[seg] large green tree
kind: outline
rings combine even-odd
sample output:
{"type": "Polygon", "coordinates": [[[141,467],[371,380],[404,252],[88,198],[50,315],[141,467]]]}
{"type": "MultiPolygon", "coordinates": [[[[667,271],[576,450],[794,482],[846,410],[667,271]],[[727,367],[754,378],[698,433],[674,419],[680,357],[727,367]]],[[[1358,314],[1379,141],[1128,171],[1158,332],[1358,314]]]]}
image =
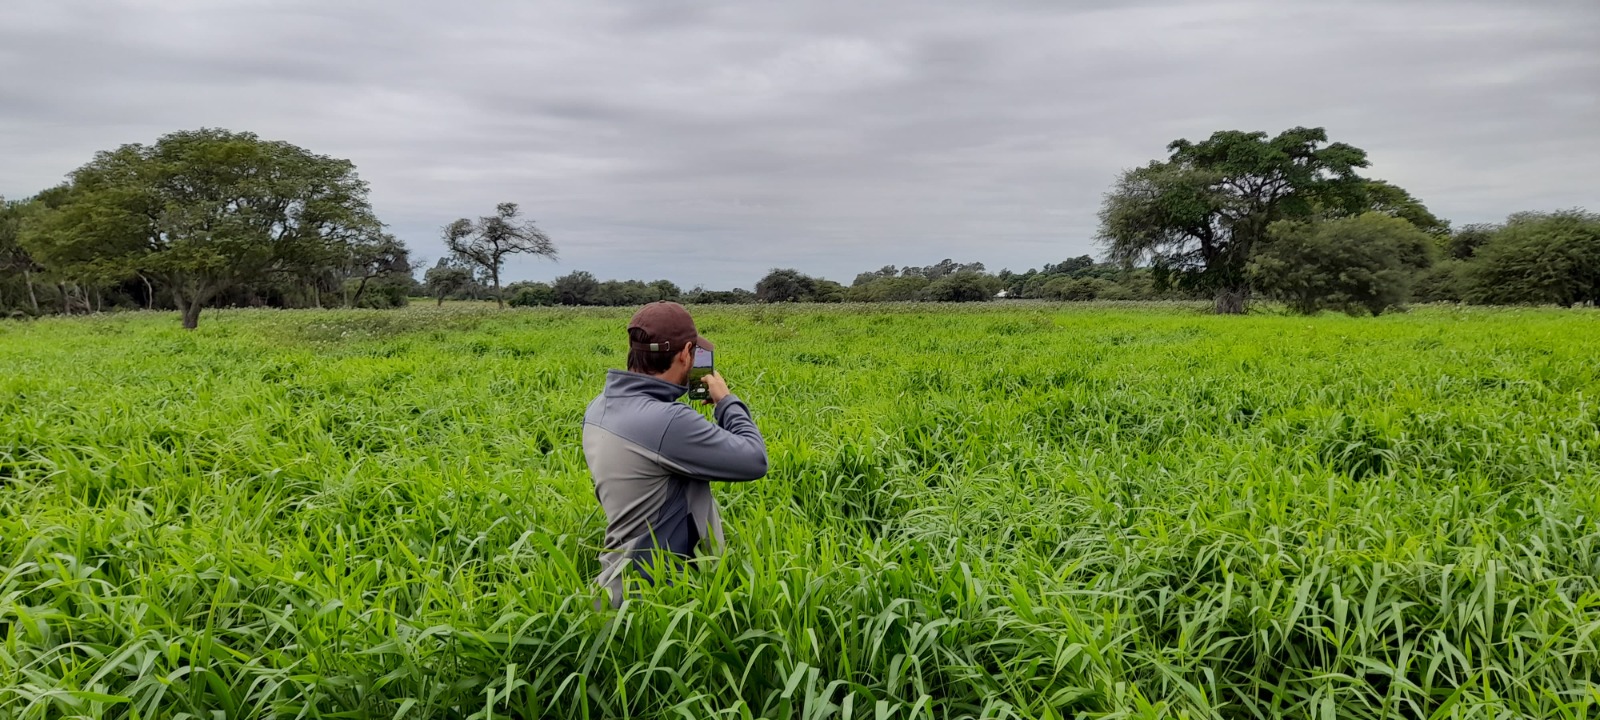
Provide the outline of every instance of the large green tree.
{"type": "Polygon", "coordinates": [[[1294,128],[1273,137],[1261,132],[1221,131],[1198,143],[1180,139],[1168,145],[1169,159],[1124,172],[1104,200],[1100,213],[1100,238],[1114,260],[1130,264],[1148,261],[1164,274],[1176,275],[1184,285],[1213,292],[1217,312],[1243,313],[1250,293],[1246,268],[1254,249],[1274,222],[1310,218],[1320,213],[1348,214],[1359,211],[1366,202],[1366,181],[1355,172],[1368,164],[1364,150],[1342,143],[1329,143],[1323,128],[1294,128]]]}
{"type": "Polygon", "coordinates": [[[1374,315],[1407,302],[1416,272],[1431,265],[1434,239],[1407,220],[1375,211],[1358,216],[1306,222],[1282,221],[1273,225],[1248,266],[1253,286],[1304,314],[1312,314],[1324,309],[1336,309],[1354,314],[1365,312],[1374,315]]]}
{"type": "Polygon", "coordinates": [[[1467,270],[1468,300],[1476,302],[1505,303],[1555,304],[1567,307],[1582,303],[1600,303],[1600,215],[1579,210],[1569,210],[1547,213],[1520,213],[1512,216],[1477,251],[1467,270]]]}
{"type": "Polygon", "coordinates": [[[41,264],[66,274],[101,279],[156,278],[174,297],[186,329],[196,328],[202,308],[220,292],[280,275],[299,275],[347,253],[342,249],[371,240],[383,231],[368,202],[368,189],[349,161],[318,155],[286,142],[262,140],[253,133],[205,129],[168,134],[150,145],[132,144],[102,153],[71,174],[63,202],[25,223],[22,243],[41,264]]]}
{"type": "Polygon", "coordinates": [[[516,203],[499,203],[494,215],[482,217],[475,221],[464,218],[455,221],[445,227],[443,234],[447,246],[456,256],[480,269],[491,281],[497,305],[504,308],[500,282],[500,275],[506,255],[529,254],[554,259],[557,254],[552,240],[539,229],[533,221],[521,219],[519,207],[516,203]]]}

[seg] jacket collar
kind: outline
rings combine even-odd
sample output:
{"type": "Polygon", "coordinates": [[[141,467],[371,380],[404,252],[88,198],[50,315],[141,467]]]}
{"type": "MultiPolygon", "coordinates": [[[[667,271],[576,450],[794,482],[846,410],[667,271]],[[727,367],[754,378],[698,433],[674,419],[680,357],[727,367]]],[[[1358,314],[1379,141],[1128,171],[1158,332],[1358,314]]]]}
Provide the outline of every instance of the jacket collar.
{"type": "Polygon", "coordinates": [[[607,374],[604,395],[611,397],[642,395],[658,400],[669,402],[677,400],[688,392],[688,387],[669,382],[649,375],[621,370],[609,370],[607,374]]]}

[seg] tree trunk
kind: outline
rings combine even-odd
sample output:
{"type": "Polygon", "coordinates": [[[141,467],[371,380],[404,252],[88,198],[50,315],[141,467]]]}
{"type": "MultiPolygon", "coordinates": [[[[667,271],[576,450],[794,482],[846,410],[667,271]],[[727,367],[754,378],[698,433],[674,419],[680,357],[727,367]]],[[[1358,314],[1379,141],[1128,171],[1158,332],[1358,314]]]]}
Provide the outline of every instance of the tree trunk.
{"type": "Polygon", "coordinates": [[[35,315],[39,314],[39,306],[37,297],[30,273],[26,268],[23,268],[23,275],[27,288],[32,310],[35,315]]]}
{"type": "Polygon", "coordinates": [[[436,296],[437,300],[436,307],[442,307],[443,300],[445,299],[445,293],[440,293],[436,296]]]}
{"type": "Polygon", "coordinates": [[[504,303],[500,287],[500,282],[498,274],[498,267],[491,272],[495,297],[498,309],[504,309],[504,303]]]}
{"type": "Polygon", "coordinates": [[[1215,313],[1220,314],[1240,315],[1245,313],[1248,300],[1248,289],[1242,288],[1224,288],[1218,290],[1215,296],[1215,313]]]}
{"type": "Polygon", "coordinates": [[[353,308],[358,306],[366,285],[371,277],[364,276],[360,281],[354,295],[348,303],[349,307],[353,308]]]}
{"type": "Polygon", "coordinates": [[[314,307],[318,309],[322,308],[320,296],[320,289],[317,283],[313,282],[311,286],[314,302],[314,307]]]}
{"type": "Polygon", "coordinates": [[[185,330],[193,330],[197,328],[199,317],[206,302],[215,291],[205,281],[187,283],[190,289],[188,295],[176,287],[173,292],[182,316],[182,325],[185,330]]]}
{"type": "Polygon", "coordinates": [[[67,288],[64,283],[58,283],[57,286],[61,299],[62,315],[70,315],[70,298],[68,294],[67,288]]]}
{"type": "Polygon", "coordinates": [[[197,328],[199,318],[203,304],[196,296],[195,298],[188,300],[181,306],[182,310],[182,320],[183,328],[187,330],[193,330],[197,328]]]}
{"type": "Polygon", "coordinates": [[[145,309],[149,310],[153,309],[153,297],[154,299],[153,287],[148,278],[140,272],[139,276],[143,282],[146,290],[146,298],[145,309]]]}

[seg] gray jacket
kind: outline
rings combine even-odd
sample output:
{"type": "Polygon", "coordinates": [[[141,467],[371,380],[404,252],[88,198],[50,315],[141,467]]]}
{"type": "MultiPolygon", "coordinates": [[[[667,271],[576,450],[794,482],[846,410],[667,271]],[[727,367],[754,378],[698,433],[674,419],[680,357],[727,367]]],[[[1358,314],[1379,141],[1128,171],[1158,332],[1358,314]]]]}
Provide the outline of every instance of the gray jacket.
{"type": "Polygon", "coordinates": [[[765,443],[743,402],[731,394],[714,406],[715,425],[692,408],[676,401],[688,388],[646,375],[614,370],[608,373],[603,392],[589,404],[583,424],[582,446],[607,523],[598,582],[610,592],[613,607],[622,604],[624,573],[630,564],[643,571],[656,548],[682,558],[692,558],[699,540],[710,539],[719,551],[724,541],[718,509],[710,490],[709,481],[747,481],[764,477],[768,467],[765,443]]]}

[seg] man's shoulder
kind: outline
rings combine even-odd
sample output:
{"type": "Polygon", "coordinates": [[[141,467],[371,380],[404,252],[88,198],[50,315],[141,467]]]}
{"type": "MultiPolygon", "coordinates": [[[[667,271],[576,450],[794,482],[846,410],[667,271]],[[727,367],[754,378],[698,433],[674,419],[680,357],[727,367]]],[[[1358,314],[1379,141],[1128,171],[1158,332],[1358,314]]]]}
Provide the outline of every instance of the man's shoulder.
{"type": "Polygon", "coordinates": [[[666,430],[674,421],[689,415],[699,418],[698,413],[682,403],[635,396],[608,397],[603,394],[591,401],[585,415],[585,424],[597,427],[640,445],[653,448],[660,442],[666,430]]]}

